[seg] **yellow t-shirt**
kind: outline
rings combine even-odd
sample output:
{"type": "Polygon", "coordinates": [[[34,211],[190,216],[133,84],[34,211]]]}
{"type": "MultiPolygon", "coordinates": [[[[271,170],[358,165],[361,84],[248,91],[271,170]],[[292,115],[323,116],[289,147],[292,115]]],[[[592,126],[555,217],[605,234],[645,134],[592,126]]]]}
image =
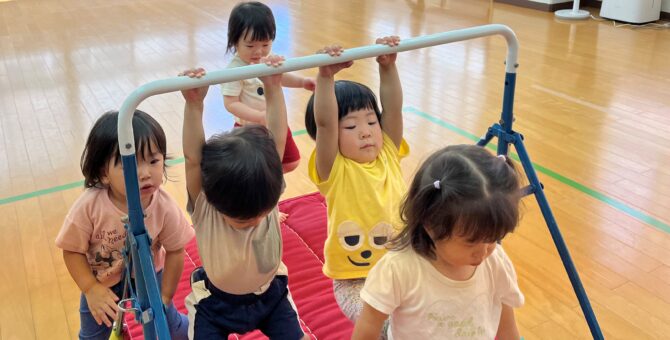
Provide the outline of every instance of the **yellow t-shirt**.
{"type": "Polygon", "coordinates": [[[369,271],[386,252],[384,244],[400,227],[399,204],[407,188],[401,172],[399,160],[409,154],[409,147],[403,139],[399,149],[384,132],[382,150],[374,161],[367,163],[359,163],[345,157],[338,152],[327,181],[323,181],[319,178],[316,168],[316,149],[312,153],[309,163],[309,177],[317,186],[321,194],[326,198],[328,218],[328,234],[324,247],[325,263],[323,269],[324,274],[333,279],[343,279],[366,278],[369,271]]]}

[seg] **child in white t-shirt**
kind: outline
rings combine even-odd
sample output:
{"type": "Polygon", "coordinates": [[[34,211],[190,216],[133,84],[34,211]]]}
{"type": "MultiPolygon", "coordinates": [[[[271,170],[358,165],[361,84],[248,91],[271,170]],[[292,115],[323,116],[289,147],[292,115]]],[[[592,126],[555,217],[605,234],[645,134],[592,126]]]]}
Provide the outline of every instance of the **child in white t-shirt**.
{"type": "MultiPolygon", "coordinates": [[[[245,1],[236,5],[231,12],[228,22],[228,31],[227,52],[234,52],[234,57],[226,68],[234,68],[259,63],[260,59],[270,55],[276,34],[275,20],[271,9],[266,5],[257,1],[245,1]]],[[[266,125],[266,102],[264,84],[260,79],[255,78],[220,84],[226,110],[235,116],[235,128],[251,124],[257,124],[266,125]]],[[[300,152],[292,137],[291,130],[287,128],[286,141],[284,151],[282,155],[282,166],[284,173],[292,172],[299,164],[300,158],[300,152]]],[[[315,87],[315,82],[313,78],[307,78],[294,74],[286,73],[282,76],[281,87],[302,88],[313,91],[315,87]]]]}
{"type": "Polygon", "coordinates": [[[390,316],[389,339],[452,339],[456,338],[481,339],[519,339],[513,308],[520,307],[525,300],[517,284],[517,277],[511,262],[498,242],[518,225],[520,195],[518,176],[511,161],[504,156],[495,156],[483,148],[475,145],[454,145],[437,151],[426,160],[416,175],[400,211],[406,228],[389,244],[392,250],[385,255],[369,273],[361,294],[364,305],[362,313],[356,324],[352,339],[376,339],[385,320],[390,316]]]}

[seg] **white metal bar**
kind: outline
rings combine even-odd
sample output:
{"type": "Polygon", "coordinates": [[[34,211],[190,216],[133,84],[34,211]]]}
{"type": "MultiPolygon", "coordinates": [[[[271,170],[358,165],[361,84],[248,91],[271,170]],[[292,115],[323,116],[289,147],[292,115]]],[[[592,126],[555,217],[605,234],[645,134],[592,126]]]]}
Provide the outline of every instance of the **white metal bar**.
{"type": "Polygon", "coordinates": [[[269,67],[264,64],[249,65],[243,67],[213,71],[208,71],[205,77],[199,78],[177,77],[154,81],[143,85],[132,92],[123,103],[120,109],[118,124],[119,147],[122,155],[130,155],[135,153],[134,138],[132,127],[132,113],[143,100],[154,95],[198,87],[222,83],[299,70],[377,56],[390,53],[400,52],[466,40],[493,35],[502,35],[506,40],[508,47],[506,62],[506,73],[516,73],[518,50],[518,42],[514,33],[507,25],[492,24],[400,40],[399,46],[391,47],[379,44],[347,49],[339,56],[334,57],[324,54],[316,54],[308,56],[287,59],[280,67],[269,67]]]}

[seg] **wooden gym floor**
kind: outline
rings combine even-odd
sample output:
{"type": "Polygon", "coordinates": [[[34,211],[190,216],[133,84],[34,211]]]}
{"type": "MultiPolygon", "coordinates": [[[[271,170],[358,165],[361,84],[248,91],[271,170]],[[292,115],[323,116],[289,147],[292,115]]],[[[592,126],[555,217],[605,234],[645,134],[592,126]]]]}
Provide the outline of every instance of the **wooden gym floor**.
{"type": "MultiPolygon", "coordinates": [[[[308,55],[326,44],[339,43],[346,47],[370,45],[377,36],[396,34],[406,38],[490,23],[508,24],[516,33],[521,45],[515,105],[516,130],[523,133],[529,150],[606,337],[612,339],[661,339],[670,336],[670,56],[670,30],[616,28],[608,21],[557,22],[553,14],[480,0],[404,0],[374,1],[270,0],[279,27],[274,52],[290,57],[308,55]]],[[[198,65],[214,70],[224,68],[231,56],[225,54],[227,16],[235,1],[146,1],[0,0],[0,217],[0,282],[0,339],[75,339],[78,333],[78,293],[53,242],[68,208],[81,193],[79,159],[87,133],[94,120],[106,110],[118,108],[126,95],[143,83],[176,75],[182,69],[198,65]]],[[[413,152],[402,164],[408,179],[428,152],[452,143],[470,143],[500,117],[506,45],[499,36],[402,53],[398,59],[405,97],[405,135],[413,152]]],[[[534,199],[526,198],[523,221],[516,232],[505,240],[505,247],[514,262],[528,303],[516,313],[522,335],[527,339],[571,339],[591,337],[578,304],[534,199]]],[[[183,101],[177,92],[150,98],[140,106],[158,119],[167,132],[169,151],[175,160],[166,188],[184,205],[184,189],[181,147],[181,116],[183,101]]],[[[301,166],[287,177],[287,198],[316,190],[306,175],[306,162],[315,144],[303,132],[303,113],[308,94],[301,90],[286,90],[290,122],[303,158],[301,166]]],[[[378,78],[374,60],[361,60],[340,76],[378,87],[378,78]]],[[[208,100],[208,132],[230,128],[230,117],[220,111],[221,99],[214,87],[208,100]]],[[[313,77],[315,69],[299,72],[313,77]]]]}

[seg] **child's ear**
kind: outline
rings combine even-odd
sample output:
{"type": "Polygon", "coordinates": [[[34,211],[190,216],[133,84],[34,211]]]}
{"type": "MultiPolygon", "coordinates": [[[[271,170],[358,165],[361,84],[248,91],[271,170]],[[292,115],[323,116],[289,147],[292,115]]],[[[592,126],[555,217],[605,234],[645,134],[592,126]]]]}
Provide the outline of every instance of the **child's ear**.
{"type": "Polygon", "coordinates": [[[102,168],[100,174],[100,183],[101,183],[106,186],[109,186],[110,182],[108,175],[108,171],[104,168],[102,168]]]}

